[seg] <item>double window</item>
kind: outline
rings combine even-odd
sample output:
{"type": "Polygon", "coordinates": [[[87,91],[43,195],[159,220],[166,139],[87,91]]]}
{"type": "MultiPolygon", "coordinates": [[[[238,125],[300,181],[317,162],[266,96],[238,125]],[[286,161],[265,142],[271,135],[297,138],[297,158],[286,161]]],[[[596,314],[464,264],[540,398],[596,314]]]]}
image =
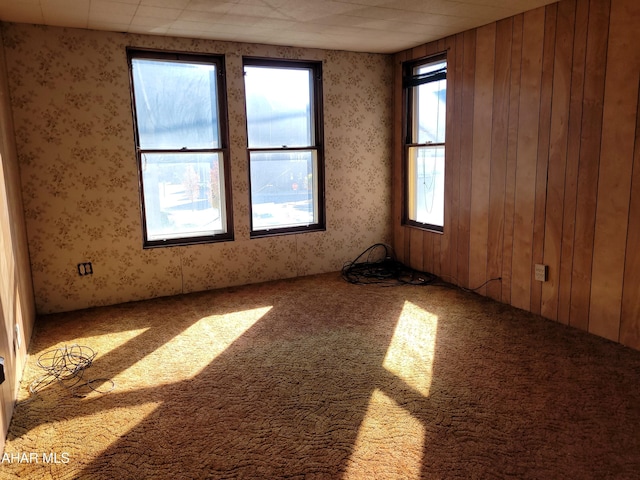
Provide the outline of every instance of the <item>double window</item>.
{"type": "Polygon", "coordinates": [[[244,58],[244,68],[251,205],[251,237],[275,234],[292,233],[324,229],[323,166],[321,99],[321,63],[249,58],[244,58]]]}
{"type": "Polygon", "coordinates": [[[231,206],[227,123],[224,80],[224,64],[222,56],[164,53],[129,49],[128,54],[132,87],[136,148],[139,165],[144,241],[146,247],[228,240],[233,239],[231,206]]]}
{"type": "MultiPolygon", "coordinates": [[[[136,146],[139,169],[144,246],[148,247],[233,240],[233,231],[224,60],[223,56],[128,49],[136,146]]],[[[244,64],[250,193],[251,237],[325,229],[321,62],[244,58],[244,64]]]]}
{"type": "Polygon", "coordinates": [[[445,54],[417,61],[407,62],[404,66],[403,86],[405,91],[406,130],[405,135],[405,190],[404,223],[410,225],[442,232],[444,227],[444,193],[446,102],[446,74],[447,66],[445,54]]]}

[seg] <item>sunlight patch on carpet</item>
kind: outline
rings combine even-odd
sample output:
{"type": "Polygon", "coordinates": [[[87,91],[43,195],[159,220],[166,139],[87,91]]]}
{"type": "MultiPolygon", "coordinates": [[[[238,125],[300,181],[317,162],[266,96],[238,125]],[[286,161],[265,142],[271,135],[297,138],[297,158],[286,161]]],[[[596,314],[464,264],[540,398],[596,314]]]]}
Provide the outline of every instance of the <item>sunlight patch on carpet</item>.
{"type": "Polygon", "coordinates": [[[7,441],[5,452],[34,452],[41,455],[43,451],[48,455],[56,454],[55,462],[38,459],[23,463],[15,462],[3,465],[8,478],[80,478],[79,473],[82,468],[98,458],[114,444],[142,423],[155,412],[162,402],[147,402],[140,404],[127,406],[119,408],[102,410],[97,406],[95,410],[80,408],[77,416],[49,421],[46,410],[39,409],[37,403],[31,413],[25,415],[32,416],[33,423],[40,423],[19,438],[7,441]],[[118,414],[119,409],[122,413],[118,414]]]}
{"type": "MultiPolygon", "coordinates": [[[[150,327],[149,327],[135,329],[123,330],[116,332],[109,331],[101,334],[86,336],[75,336],[72,343],[75,344],[88,346],[93,349],[100,348],[100,353],[105,354],[116,348],[121,344],[134,338],[137,337],[152,328],[150,327]]],[[[57,346],[58,347],[63,346],[63,342],[57,346]]],[[[65,344],[71,344],[67,340],[65,344]]]]}
{"type": "Polygon", "coordinates": [[[348,480],[377,478],[381,479],[392,478],[400,478],[408,480],[420,478],[423,451],[425,436],[425,428],[422,423],[380,390],[376,388],[372,395],[365,416],[359,429],[358,433],[344,478],[348,480]]]}
{"type": "Polygon", "coordinates": [[[167,341],[157,341],[160,346],[117,375],[114,379],[120,390],[133,390],[143,387],[154,387],[171,384],[193,378],[200,373],[219,355],[271,310],[271,306],[257,308],[201,318],[176,336],[167,341]],[[158,371],[158,364],[163,367],[158,371]]]}
{"type": "Polygon", "coordinates": [[[431,384],[432,370],[437,331],[438,318],[439,317],[406,300],[384,360],[383,365],[388,371],[398,376],[422,395],[428,396],[431,384]]]}

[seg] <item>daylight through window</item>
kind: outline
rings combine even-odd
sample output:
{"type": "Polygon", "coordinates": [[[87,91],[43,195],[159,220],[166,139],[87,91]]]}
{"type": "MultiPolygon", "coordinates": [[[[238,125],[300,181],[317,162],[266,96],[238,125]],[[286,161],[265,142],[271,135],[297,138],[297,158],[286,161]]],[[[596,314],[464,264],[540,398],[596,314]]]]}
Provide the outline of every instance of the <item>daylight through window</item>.
{"type": "Polygon", "coordinates": [[[443,231],[444,223],[445,128],[446,120],[446,75],[447,63],[444,54],[424,60],[405,64],[404,85],[406,96],[407,129],[405,147],[406,162],[405,189],[406,194],[405,213],[405,223],[437,231],[443,231]]]}
{"type": "Polygon", "coordinates": [[[246,58],[244,62],[251,205],[251,236],[256,236],[324,229],[323,168],[321,102],[321,63],[246,58]]]}
{"type": "Polygon", "coordinates": [[[229,181],[226,120],[226,107],[224,100],[223,57],[215,56],[129,50],[137,152],[140,175],[145,247],[206,242],[232,239],[230,201],[228,189],[229,181]]]}

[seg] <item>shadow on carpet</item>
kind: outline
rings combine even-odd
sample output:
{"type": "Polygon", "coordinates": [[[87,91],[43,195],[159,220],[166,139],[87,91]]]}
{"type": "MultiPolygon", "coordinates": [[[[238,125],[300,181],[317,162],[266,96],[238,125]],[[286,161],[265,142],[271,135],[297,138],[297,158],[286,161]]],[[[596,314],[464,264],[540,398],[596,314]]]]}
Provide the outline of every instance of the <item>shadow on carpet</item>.
{"type": "Polygon", "coordinates": [[[457,289],[438,286],[384,288],[347,284],[336,274],[327,274],[46,316],[38,320],[4,455],[31,456],[30,461],[2,461],[0,478],[156,478],[191,479],[200,478],[305,479],[636,478],[640,466],[640,353],[613,343],[457,289]],[[56,381],[31,395],[28,385],[43,374],[35,361],[43,352],[73,344],[88,346],[97,354],[81,381],[96,379],[80,396],[56,381]]]}

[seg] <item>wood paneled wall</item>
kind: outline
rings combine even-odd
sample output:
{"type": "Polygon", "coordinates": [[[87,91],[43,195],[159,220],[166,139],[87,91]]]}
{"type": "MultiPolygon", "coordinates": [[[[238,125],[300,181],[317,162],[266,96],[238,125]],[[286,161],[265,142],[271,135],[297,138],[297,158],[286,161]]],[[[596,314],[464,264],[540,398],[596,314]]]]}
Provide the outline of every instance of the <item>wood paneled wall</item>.
{"type": "Polygon", "coordinates": [[[5,62],[4,43],[0,37],[0,355],[4,360],[5,381],[0,386],[0,455],[3,450],[6,436],[16,400],[23,369],[27,359],[28,348],[35,319],[35,308],[24,218],[18,162],[16,151],[5,62]]]}
{"type": "Polygon", "coordinates": [[[431,272],[463,287],[474,288],[493,278],[502,277],[476,290],[482,295],[640,349],[640,43],[636,32],[640,21],[640,3],[636,0],[565,0],[395,55],[394,247],[400,259],[415,268],[431,272]],[[434,233],[402,225],[403,175],[401,62],[447,50],[448,68],[444,234],[434,233]],[[534,264],[548,264],[548,282],[537,282],[534,277],[534,264]]]}

